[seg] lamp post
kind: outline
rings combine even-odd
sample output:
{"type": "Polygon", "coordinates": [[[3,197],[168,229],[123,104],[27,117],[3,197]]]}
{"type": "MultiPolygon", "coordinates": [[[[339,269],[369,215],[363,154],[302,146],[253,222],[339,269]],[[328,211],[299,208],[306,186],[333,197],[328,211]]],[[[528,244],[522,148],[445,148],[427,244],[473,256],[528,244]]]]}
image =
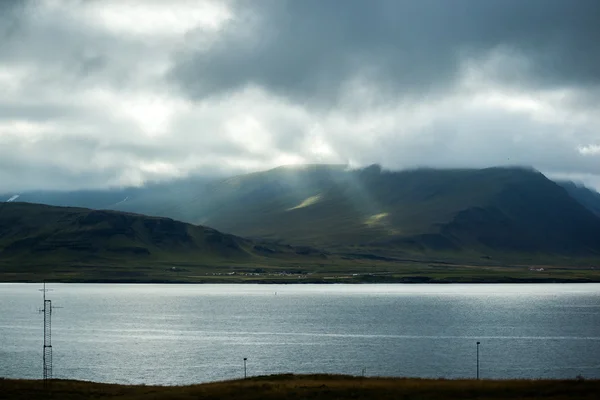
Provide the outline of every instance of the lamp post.
{"type": "Polygon", "coordinates": [[[244,379],[248,378],[247,377],[247,370],[246,366],[247,358],[245,357],[243,358],[244,364],[244,379]]]}
{"type": "Polygon", "coordinates": [[[477,368],[476,372],[477,380],[479,380],[480,373],[479,372],[479,347],[480,343],[481,342],[477,341],[477,368]]]}

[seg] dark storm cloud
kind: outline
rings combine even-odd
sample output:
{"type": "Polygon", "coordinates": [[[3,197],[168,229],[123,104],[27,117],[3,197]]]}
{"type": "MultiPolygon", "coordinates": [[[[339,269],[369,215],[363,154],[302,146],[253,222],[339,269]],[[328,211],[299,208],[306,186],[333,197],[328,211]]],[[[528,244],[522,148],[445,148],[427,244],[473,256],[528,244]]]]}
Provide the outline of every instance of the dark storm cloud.
{"type": "Polygon", "coordinates": [[[4,0],[0,2],[0,37],[4,36],[5,37],[9,36],[13,34],[18,30],[25,4],[23,1],[15,0],[4,0]]]}
{"type": "Polygon", "coordinates": [[[199,52],[182,55],[172,75],[186,92],[196,98],[202,98],[217,92],[231,91],[248,84],[263,86],[280,94],[312,101],[319,97],[335,97],[346,80],[359,74],[400,94],[443,90],[454,83],[462,60],[485,56],[493,49],[506,49],[528,59],[527,77],[500,72],[498,77],[510,83],[534,85],[577,86],[598,85],[600,81],[600,0],[379,0],[290,0],[240,3],[254,8],[241,9],[238,28],[234,23],[222,38],[207,52],[199,52]],[[243,23],[258,20],[249,30],[243,23]]]}

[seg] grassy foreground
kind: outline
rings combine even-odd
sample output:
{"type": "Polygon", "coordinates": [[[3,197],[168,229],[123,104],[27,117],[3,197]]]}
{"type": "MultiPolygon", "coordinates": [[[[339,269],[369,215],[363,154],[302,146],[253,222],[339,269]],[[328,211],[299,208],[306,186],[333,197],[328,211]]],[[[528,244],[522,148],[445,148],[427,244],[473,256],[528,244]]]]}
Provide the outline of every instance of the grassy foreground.
{"type": "Polygon", "coordinates": [[[570,399],[597,399],[600,392],[600,380],[507,380],[503,381],[481,380],[443,380],[392,378],[365,378],[337,375],[274,375],[240,380],[174,387],[113,385],[87,382],[58,380],[52,382],[50,391],[45,391],[42,381],[0,379],[0,399],[43,399],[52,398],[69,400],[82,399],[181,399],[234,399],[239,400],[262,399],[433,399],[543,399],[547,400],[570,399]]]}

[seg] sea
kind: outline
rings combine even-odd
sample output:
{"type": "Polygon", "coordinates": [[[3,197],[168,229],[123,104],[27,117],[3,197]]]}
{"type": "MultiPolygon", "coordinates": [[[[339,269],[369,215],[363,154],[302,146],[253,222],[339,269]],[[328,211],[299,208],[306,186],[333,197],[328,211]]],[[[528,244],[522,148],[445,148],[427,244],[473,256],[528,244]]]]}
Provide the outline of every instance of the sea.
{"type": "MultiPolygon", "coordinates": [[[[600,284],[222,284],[55,284],[47,284],[46,297],[52,304],[49,344],[52,348],[52,376],[56,378],[127,384],[180,385],[283,373],[304,374],[318,373],[375,376],[436,378],[475,378],[478,373],[481,379],[539,378],[559,379],[600,378],[600,284]]],[[[42,284],[2,283],[0,287],[0,378],[42,379],[43,371],[44,324],[42,284]]]]}

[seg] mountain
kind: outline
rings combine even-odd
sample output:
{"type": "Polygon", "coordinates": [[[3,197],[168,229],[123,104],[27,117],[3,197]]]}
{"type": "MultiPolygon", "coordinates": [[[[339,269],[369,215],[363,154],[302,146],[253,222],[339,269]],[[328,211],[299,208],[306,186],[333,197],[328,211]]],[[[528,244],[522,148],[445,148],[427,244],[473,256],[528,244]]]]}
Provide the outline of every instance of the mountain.
{"type": "Polygon", "coordinates": [[[447,169],[419,169],[395,172],[385,171],[376,165],[353,171],[342,165],[306,165],[293,167],[285,167],[213,181],[206,179],[189,179],[115,191],[68,192],[52,197],[49,193],[23,194],[16,201],[38,201],[118,210],[166,217],[198,225],[205,225],[230,234],[258,240],[324,248],[334,252],[375,254],[379,255],[424,253],[481,255],[513,253],[518,254],[558,254],[570,256],[594,256],[600,254],[600,218],[597,213],[597,197],[589,190],[553,182],[537,171],[526,168],[447,169]]]}
{"type": "Polygon", "coordinates": [[[457,169],[451,170],[421,169],[397,172],[383,171],[378,165],[350,172],[341,166],[314,165],[301,167],[284,167],[264,172],[240,176],[209,185],[205,197],[190,207],[195,210],[194,221],[243,236],[338,248],[357,246],[384,249],[396,248],[412,251],[513,252],[563,254],[600,254],[600,219],[568,194],[566,190],[535,170],[521,168],[457,169]]]}
{"type": "MultiPolygon", "coordinates": [[[[60,270],[58,266],[81,265],[87,267],[105,265],[130,267],[133,263],[143,270],[157,264],[199,266],[232,265],[241,263],[256,265],[284,262],[288,259],[296,260],[300,257],[310,261],[312,254],[321,258],[321,254],[311,249],[261,243],[222,233],[210,228],[188,224],[170,219],[112,211],[62,207],[12,202],[0,204],[0,264],[12,266],[17,269],[22,265],[48,265],[60,270]]],[[[102,270],[103,275],[108,270],[102,270]]]]}
{"type": "Polygon", "coordinates": [[[575,199],[595,214],[595,215],[600,216],[600,193],[581,184],[569,181],[558,181],[557,183],[562,187],[575,199]]]}

